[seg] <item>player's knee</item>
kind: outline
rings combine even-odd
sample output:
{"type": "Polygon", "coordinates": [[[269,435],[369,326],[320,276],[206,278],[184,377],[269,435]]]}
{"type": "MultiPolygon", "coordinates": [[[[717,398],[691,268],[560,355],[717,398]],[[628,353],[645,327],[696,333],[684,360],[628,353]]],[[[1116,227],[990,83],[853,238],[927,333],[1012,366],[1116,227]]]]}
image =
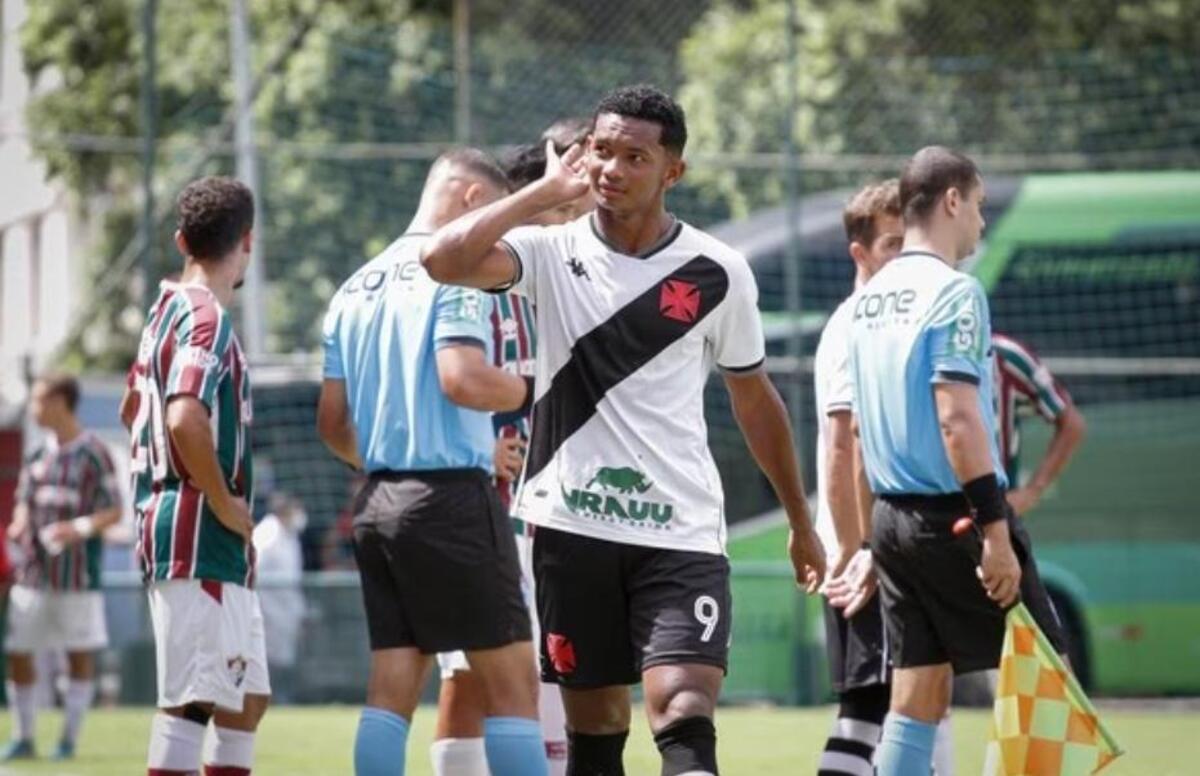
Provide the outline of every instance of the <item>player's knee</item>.
{"type": "Polygon", "coordinates": [[[646,707],[652,731],[658,731],[680,720],[696,717],[713,717],[720,680],[686,669],[673,669],[668,672],[646,683],[646,707]]]}

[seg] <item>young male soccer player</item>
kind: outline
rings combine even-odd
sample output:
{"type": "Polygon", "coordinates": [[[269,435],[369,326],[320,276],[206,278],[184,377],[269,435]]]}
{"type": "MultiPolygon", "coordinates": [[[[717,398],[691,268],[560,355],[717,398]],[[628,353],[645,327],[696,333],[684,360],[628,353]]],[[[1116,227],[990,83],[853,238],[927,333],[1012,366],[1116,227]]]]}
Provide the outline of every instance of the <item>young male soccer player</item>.
{"type": "Polygon", "coordinates": [[[362,582],[372,653],[368,696],[355,739],[355,772],[360,776],[402,775],[409,724],[435,653],[462,649],[482,683],[487,712],[483,734],[488,765],[493,776],[542,776],[547,773],[546,752],[537,719],[536,672],[511,523],[490,481],[494,441],[490,411],[520,411],[530,398],[532,377],[521,378],[489,364],[491,298],[475,290],[441,285],[430,278],[419,262],[419,252],[433,230],[508,193],[508,179],[488,156],[471,148],[444,153],[431,167],[417,212],[407,232],[344,283],[332,300],[324,324],[324,377],[318,409],[318,431],[337,457],[367,472],[368,479],[355,504],[354,549],[362,582]]]}
{"type": "Polygon", "coordinates": [[[149,776],[182,776],[199,771],[207,722],[214,722],[213,746],[203,754],[205,776],[237,776],[251,773],[255,731],[270,701],[262,616],[254,585],[255,571],[251,512],[253,472],[249,431],[253,413],[247,364],[227,310],[249,264],[254,205],[251,192],[238,180],[210,176],[190,183],[179,196],[176,244],[186,261],[178,283],[164,281],[149,314],[121,413],[132,432],[132,464],[139,558],[147,586],[155,638],[159,711],[152,724],[148,761],[149,776]]]}
{"type": "Polygon", "coordinates": [[[950,674],[993,668],[998,664],[1004,629],[1004,609],[1021,596],[1059,651],[1064,640],[1032,557],[1028,535],[1012,516],[1003,496],[1007,481],[996,443],[987,300],[978,281],[954,268],[973,251],[983,230],[984,183],[971,159],[939,146],[920,150],[905,167],[899,187],[906,232],[903,252],[876,274],[854,299],[849,357],[866,475],[876,499],[872,517],[871,542],[893,661],[891,710],[875,760],[881,776],[929,773],[936,727],[949,703],[950,674]],[[970,546],[975,537],[953,538],[950,526],[963,514],[972,514],[983,535],[978,577],[970,546]]]}
{"type": "MultiPolygon", "coordinates": [[[[487,776],[487,769],[482,732],[486,711],[485,698],[479,678],[470,671],[464,652],[438,654],[441,677],[437,729],[430,753],[436,776],[487,776]]],[[[511,373],[533,378],[537,340],[533,307],[528,298],[511,292],[497,295],[490,317],[492,364],[511,373]]],[[[529,413],[494,413],[492,422],[496,433],[495,482],[503,506],[511,515],[529,436],[529,413]]],[[[544,682],[539,690],[538,709],[551,776],[564,776],[567,757],[565,715],[558,686],[544,682]]],[[[520,148],[505,164],[505,173],[513,190],[519,190],[543,177],[546,164],[545,148],[540,144],[520,148]]],[[[522,586],[535,638],[538,631],[533,593],[532,550],[533,526],[515,517],[513,521],[522,577],[522,586]]],[[[570,222],[595,206],[589,193],[580,198],[534,216],[530,223],[549,225],[570,222]]],[[[567,148],[556,144],[557,152],[567,148]]]]}
{"type": "MultiPolygon", "coordinates": [[[[832,579],[841,574],[869,536],[869,527],[860,523],[854,464],[858,454],[852,419],[853,388],[849,370],[849,331],[854,301],[853,294],[836,308],[821,334],[814,361],[814,382],[818,424],[816,461],[818,502],[816,528],[826,552],[827,566],[832,579]]],[[[821,758],[818,773],[824,776],[870,776],[873,772],[872,758],[889,705],[889,658],[878,597],[874,597],[860,611],[848,616],[825,601],[826,643],[833,687],[839,699],[838,716],[821,758]]],[[[898,180],[865,186],[849,200],[842,215],[855,272],[855,289],[860,288],[900,251],[904,233],[900,210],[898,180]]]]}
{"type": "Polygon", "coordinates": [[[13,521],[7,535],[24,547],[23,560],[12,589],[5,646],[9,673],[8,697],[13,716],[13,737],[0,761],[34,757],[35,687],[35,653],[46,648],[61,648],[67,652],[69,681],[64,701],[66,722],[54,758],[72,758],[82,721],[94,695],[94,652],[108,644],[100,579],[103,530],[120,519],[120,496],[113,463],[102,440],[82,428],[76,414],[80,387],[70,375],[54,374],[41,377],[33,384],[30,407],[34,422],[49,433],[46,443],[24,464],[19,477],[13,521]]]}
{"type": "Polygon", "coordinates": [[[684,113],[670,97],[650,86],[620,88],[600,100],[586,153],[576,147],[560,158],[549,147],[546,177],[531,186],[437,230],[422,258],[434,279],[486,289],[517,291],[534,301],[539,335],[533,425],[516,515],[535,524],[534,561],[543,645],[543,677],[562,685],[569,730],[569,773],[622,774],[622,753],[630,722],[629,683],[644,682],[647,713],[666,776],[718,773],[713,715],[728,655],[730,596],[721,487],[704,434],[703,389],[713,364],[720,366],[748,446],[771,481],[791,521],[790,549],[797,580],[814,592],[824,573],[824,555],[809,521],[785,408],[762,367],[764,344],[753,276],[743,256],[666,212],[665,193],[684,175],[684,113]],[[596,213],[562,226],[516,228],[538,213],[584,194],[590,188],[597,201],[596,213]]]}

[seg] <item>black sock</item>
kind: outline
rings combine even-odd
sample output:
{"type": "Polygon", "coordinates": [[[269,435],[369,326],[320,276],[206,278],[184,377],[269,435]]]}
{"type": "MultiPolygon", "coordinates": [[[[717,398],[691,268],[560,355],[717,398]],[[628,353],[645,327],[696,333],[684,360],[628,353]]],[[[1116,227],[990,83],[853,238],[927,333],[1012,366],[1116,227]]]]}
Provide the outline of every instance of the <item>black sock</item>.
{"type": "Polygon", "coordinates": [[[837,719],[828,739],[819,765],[818,776],[857,776],[874,773],[872,762],[873,756],[889,706],[890,696],[890,687],[886,685],[875,685],[867,687],[852,689],[840,694],[840,706],[837,719]]]}
{"type": "Polygon", "coordinates": [[[716,749],[716,737],[715,728],[710,717],[694,716],[679,720],[668,725],[654,736],[655,743],[662,756],[662,776],[676,776],[687,773],[700,773],[717,774],[716,749]]]}
{"type": "Polygon", "coordinates": [[[614,734],[600,735],[592,735],[568,731],[568,759],[566,776],[624,776],[622,757],[628,731],[614,734]]]}

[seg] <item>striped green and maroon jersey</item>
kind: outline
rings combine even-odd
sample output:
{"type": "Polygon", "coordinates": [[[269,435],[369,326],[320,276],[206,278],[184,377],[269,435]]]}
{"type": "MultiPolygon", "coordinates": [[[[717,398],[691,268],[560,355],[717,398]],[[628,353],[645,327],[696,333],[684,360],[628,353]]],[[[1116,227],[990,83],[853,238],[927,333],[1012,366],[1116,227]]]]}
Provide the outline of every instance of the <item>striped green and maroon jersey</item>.
{"type": "Polygon", "coordinates": [[[15,501],[26,506],[31,526],[19,540],[24,550],[24,560],[17,572],[17,581],[24,585],[56,591],[83,591],[100,589],[102,538],[97,534],[84,541],[53,552],[40,539],[41,530],[55,523],[91,515],[120,505],[121,497],[112,460],[103,442],[93,434],[85,432],[68,443],[60,446],[51,440],[32,455],[21,470],[15,501]]]}
{"type": "Polygon", "coordinates": [[[994,379],[1001,454],[1011,482],[1015,488],[1020,448],[1020,417],[1037,412],[1047,423],[1054,423],[1072,401],[1070,395],[1032,351],[1021,343],[1005,335],[994,333],[992,339],[994,354],[994,379]]]}
{"type": "MultiPolygon", "coordinates": [[[[526,297],[511,293],[497,294],[490,318],[493,338],[492,356],[494,366],[523,377],[534,377],[537,340],[533,306],[526,297]]],[[[514,411],[493,414],[493,424],[497,438],[516,437],[528,443],[529,437],[530,415],[514,411]]],[[[497,475],[495,482],[502,504],[511,512],[515,499],[516,483],[497,475]]]]}
{"type": "Polygon", "coordinates": [[[164,283],[148,317],[130,379],[136,398],[136,413],[132,428],[132,473],[138,533],[138,555],[146,581],[195,578],[253,586],[255,563],[253,546],[222,525],[207,504],[202,492],[191,481],[165,429],[166,405],[173,396],[193,396],[209,409],[219,464],[231,493],[252,501],[252,468],[249,433],[252,416],[251,393],[245,358],[232,327],[230,315],[204,285],[164,283]]]}

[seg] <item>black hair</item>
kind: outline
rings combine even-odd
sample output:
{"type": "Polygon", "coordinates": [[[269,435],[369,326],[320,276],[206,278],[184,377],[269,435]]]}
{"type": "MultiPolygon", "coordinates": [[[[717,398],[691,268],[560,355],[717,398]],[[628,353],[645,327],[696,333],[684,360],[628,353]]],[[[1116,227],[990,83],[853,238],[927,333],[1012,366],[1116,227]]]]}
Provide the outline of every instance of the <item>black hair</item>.
{"type": "Polygon", "coordinates": [[[233,178],[218,176],[209,176],[189,183],[180,194],[177,201],[177,226],[183,237],[192,258],[213,260],[225,257],[253,227],[255,212],[253,196],[248,187],[233,178]]]}
{"type": "Polygon", "coordinates": [[[471,173],[492,183],[505,192],[510,189],[509,179],[494,158],[484,151],[471,147],[458,147],[447,151],[440,155],[431,169],[431,176],[433,170],[446,165],[456,166],[466,170],[471,173]]]}
{"type": "Polygon", "coordinates": [[[593,121],[602,114],[612,114],[656,123],[661,127],[660,143],[675,154],[682,155],[687,139],[686,118],[683,110],[673,98],[654,86],[645,84],[617,88],[603,97],[594,111],[593,121]]]}
{"type": "Polygon", "coordinates": [[[964,195],[970,193],[980,180],[980,173],[975,163],[966,155],[942,146],[927,146],[916,153],[905,166],[900,179],[899,190],[900,204],[905,222],[920,223],[927,219],[948,189],[956,188],[964,195]]]}
{"type": "Polygon", "coordinates": [[[506,158],[503,164],[504,169],[513,191],[519,190],[543,177],[545,173],[546,164],[547,160],[544,145],[540,144],[533,144],[520,147],[506,158]]]}

